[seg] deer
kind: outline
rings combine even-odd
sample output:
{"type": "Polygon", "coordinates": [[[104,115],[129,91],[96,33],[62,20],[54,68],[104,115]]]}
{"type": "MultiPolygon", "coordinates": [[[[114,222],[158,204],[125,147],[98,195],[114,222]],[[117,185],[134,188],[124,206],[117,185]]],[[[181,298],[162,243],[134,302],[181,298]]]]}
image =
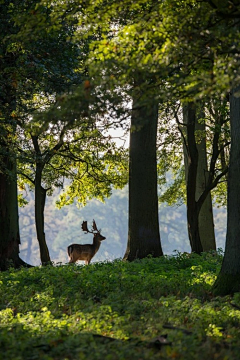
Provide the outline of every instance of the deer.
{"type": "Polygon", "coordinates": [[[105,237],[101,235],[101,230],[98,230],[96,224],[95,220],[93,220],[92,230],[90,231],[88,230],[87,221],[83,221],[82,226],[81,224],[82,229],[86,234],[88,233],[92,233],[93,235],[93,244],[72,244],[68,246],[67,251],[69,258],[69,263],[74,263],[79,260],[84,260],[86,265],[89,265],[94,255],[96,254],[100,247],[102,241],[106,239],[105,237]]]}

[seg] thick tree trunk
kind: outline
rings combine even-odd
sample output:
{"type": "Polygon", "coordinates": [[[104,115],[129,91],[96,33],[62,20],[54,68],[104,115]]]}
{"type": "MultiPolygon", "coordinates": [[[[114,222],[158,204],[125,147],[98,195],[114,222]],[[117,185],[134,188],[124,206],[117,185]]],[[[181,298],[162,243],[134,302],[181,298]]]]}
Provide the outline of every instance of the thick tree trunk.
{"type": "MultiPolygon", "coordinates": [[[[205,124],[203,121],[204,113],[201,109],[197,112],[197,116],[195,118],[195,130],[200,134],[199,139],[196,143],[198,154],[197,172],[196,179],[196,183],[195,200],[198,201],[198,200],[206,188],[208,181],[209,171],[208,173],[207,158],[206,144],[205,129],[205,124]]],[[[198,218],[198,224],[201,244],[202,244],[203,251],[216,250],[216,245],[214,229],[213,211],[212,206],[211,192],[209,192],[207,196],[200,209],[200,212],[198,218]]],[[[186,180],[187,184],[188,172],[188,159],[186,147],[184,145],[184,153],[186,180]]],[[[185,113],[184,120],[187,124],[186,114],[185,113]]]]}
{"type": "Polygon", "coordinates": [[[29,266],[19,258],[19,247],[20,241],[18,217],[17,183],[16,172],[16,163],[14,157],[11,156],[6,147],[5,150],[9,155],[2,158],[2,165],[3,163],[2,171],[0,171],[0,270],[7,270],[11,266],[17,268],[21,266],[29,266]]]}
{"type": "MultiPolygon", "coordinates": [[[[0,158],[1,162],[0,175],[0,270],[7,270],[11,266],[17,268],[21,266],[30,266],[20,259],[19,254],[20,235],[19,231],[18,210],[17,185],[17,179],[16,160],[12,140],[15,136],[16,128],[16,124],[12,116],[12,112],[16,110],[16,90],[12,83],[10,76],[5,79],[4,86],[1,88],[6,90],[1,93],[0,102],[0,112],[4,120],[1,124],[0,129],[0,158]]],[[[6,63],[15,64],[15,58],[14,54],[8,53],[3,48],[2,52],[3,54],[7,53],[8,59],[6,63]]]]}
{"type": "Polygon", "coordinates": [[[149,256],[157,257],[163,255],[160,239],[158,211],[157,176],[156,147],[156,143],[158,116],[158,104],[148,99],[147,104],[140,101],[136,95],[133,101],[133,107],[131,119],[130,146],[129,181],[129,224],[128,243],[124,259],[131,261],[149,256]]]}
{"type": "Polygon", "coordinates": [[[39,243],[40,253],[40,257],[42,265],[50,264],[52,262],[51,261],[48,248],[46,242],[44,228],[44,212],[46,197],[46,191],[41,185],[42,169],[41,164],[36,164],[35,188],[35,218],[36,226],[37,238],[39,243]]]}
{"type": "Polygon", "coordinates": [[[187,195],[187,213],[188,231],[191,249],[195,253],[200,254],[203,250],[202,244],[200,239],[199,224],[198,220],[200,209],[196,200],[197,173],[198,169],[198,151],[196,143],[195,135],[196,115],[196,107],[194,103],[189,103],[183,106],[183,111],[184,123],[186,126],[186,130],[187,160],[184,162],[187,163],[186,179],[187,195]]]}
{"type": "Polygon", "coordinates": [[[240,86],[230,95],[230,115],[231,137],[231,142],[230,159],[228,177],[228,193],[227,216],[227,225],[226,244],[224,257],[222,267],[218,277],[214,285],[213,290],[216,295],[225,295],[240,291],[240,180],[239,182],[240,176],[240,96],[239,98],[240,86]],[[237,92],[239,96],[233,96],[237,92]]]}

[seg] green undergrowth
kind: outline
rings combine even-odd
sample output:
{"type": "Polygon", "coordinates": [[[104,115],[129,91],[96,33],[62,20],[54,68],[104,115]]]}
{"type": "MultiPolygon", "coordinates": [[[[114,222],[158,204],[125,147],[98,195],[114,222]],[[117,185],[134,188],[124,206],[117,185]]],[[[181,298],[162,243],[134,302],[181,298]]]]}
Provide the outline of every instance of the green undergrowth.
{"type": "Polygon", "coordinates": [[[205,253],[201,256],[176,253],[175,256],[167,256],[159,258],[150,258],[130,263],[119,260],[108,262],[94,263],[88,266],[80,265],[60,265],[8,271],[0,273],[0,359],[8,360],[61,359],[132,359],[182,359],[186,360],[203,359],[214,359],[218,360],[239,359],[240,339],[240,293],[236,294],[232,297],[214,297],[210,289],[220,269],[222,258],[220,253],[205,253]]]}

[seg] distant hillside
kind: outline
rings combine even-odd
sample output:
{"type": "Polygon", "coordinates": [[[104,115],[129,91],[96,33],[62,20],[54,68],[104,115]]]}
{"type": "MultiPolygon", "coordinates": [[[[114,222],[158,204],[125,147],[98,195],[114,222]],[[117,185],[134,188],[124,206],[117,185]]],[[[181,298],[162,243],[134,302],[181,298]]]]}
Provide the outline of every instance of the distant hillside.
{"type": "MultiPolygon", "coordinates": [[[[45,226],[46,240],[49,248],[52,261],[66,263],[68,260],[66,249],[69,244],[73,242],[80,243],[87,243],[92,242],[92,236],[89,234],[84,234],[81,229],[81,222],[84,220],[91,222],[93,218],[96,220],[98,227],[102,229],[102,233],[107,239],[102,244],[99,251],[96,255],[93,260],[98,261],[111,260],[123,257],[126,249],[128,230],[128,192],[127,187],[122,190],[114,190],[112,196],[103,203],[94,199],[85,207],[80,209],[75,205],[70,205],[58,210],[55,205],[56,200],[58,199],[59,191],[55,191],[54,195],[47,198],[45,214],[45,226]]],[[[182,252],[186,251],[190,251],[187,229],[186,218],[186,209],[184,205],[177,207],[171,207],[161,204],[159,209],[160,229],[161,240],[164,254],[172,254],[174,250],[182,252]]],[[[34,194],[30,192],[26,195],[30,203],[19,211],[21,242],[21,258],[32,265],[40,265],[40,260],[39,251],[35,228],[34,215],[34,194]]],[[[217,248],[224,248],[226,227],[226,209],[214,209],[215,227],[217,243],[217,248]]]]}

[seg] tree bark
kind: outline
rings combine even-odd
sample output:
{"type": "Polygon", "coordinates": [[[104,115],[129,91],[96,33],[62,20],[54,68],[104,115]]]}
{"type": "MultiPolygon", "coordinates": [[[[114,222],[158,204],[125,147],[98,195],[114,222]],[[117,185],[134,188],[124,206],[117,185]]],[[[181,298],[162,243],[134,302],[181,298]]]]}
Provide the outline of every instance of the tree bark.
{"type": "MultiPolygon", "coordinates": [[[[14,157],[9,155],[10,156],[5,156],[2,160],[3,167],[0,173],[0,243],[0,271],[7,270],[11,265],[15,268],[22,266],[29,266],[24,261],[20,259],[19,255],[20,249],[19,251],[20,240],[18,216],[17,182],[16,173],[16,162],[14,157]]],[[[8,153],[8,148],[3,149],[8,153]]]]}
{"type": "Polygon", "coordinates": [[[197,146],[195,137],[196,115],[196,105],[193,103],[188,103],[183,106],[183,121],[186,126],[186,157],[185,164],[187,164],[186,178],[187,196],[187,213],[188,231],[190,243],[191,248],[192,252],[195,252],[200,255],[203,249],[200,237],[199,225],[199,221],[198,221],[200,209],[196,200],[196,188],[197,184],[198,164],[198,159],[199,159],[197,146]]]}
{"type": "MultiPolygon", "coordinates": [[[[198,154],[196,181],[195,200],[198,201],[198,200],[206,188],[208,182],[209,174],[207,162],[206,140],[205,133],[205,123],[203,122],[204,114],[203,110],[201,108],[196,112],[195,121],[195,132],[197,131],[200,139],[196,142],[196,146],[198,154]]],[[[203,251],[216,250],[216,245],[214,229],[213,211],[212,206],[211,192],[209,191],[199,211],[198,222],[199,231],[201,244],[202,244],[203,251]]],[[[186,146],[184,146],[184,159],[185,165],[186,183],[187,185],[188,171],[188,159],[186,146]]],[[[188,120],[185,112],[184,121],[187,125],[188,120]]]]}
{"type": "MultiPolygon", "coordinates": [[[[0,78],[1,83],[0,110],[1,116],[4,120],[0,124],[0,192],[0,270],[7,270],[11,265],[15,268],[22,266],[28,266],[19,256],[20,235],[19,230],[18,205],[17,190],[17,182],[16,159],[14,151],[14,143],[13,143],[16,131],[16,122],[12,114],[16,109],[16,87],[14,82],[12,81],[14,77],[14,71],[3,80],[3,77],[0,78]]],[[[14,69],[16,62],[15,54],[9,52],[3,48],[1,53],[6,54],[6,58],[2,58],[3,72],[4,74],[4,65],[12,69],[14,69]]],[[[0,34],[4,37],[4,32],[0,34]]]]}
{"type": "Polygon", "coordinates": [[[231,137],[230,162],[229,161],[228,183],[227,222],[227,228],[225,252],[221,270],[215,283],[213,289],[214,295],[225,295],[240,291],[240,180],[240,111],[240,87],[239,87],[233,91],[230,96],[230,115],[231,137]]]}
{"type": "Polygon", "coordinates": [[[32,232],[32,228],[30,228],[29,234],[27,247],[26,260],[27,262],[31,262],[32,254],[32,242],[33,242],[32,240],[33,236],[32,232]]]}
{"type": "Polygon", "coordinates": [[[36,226],[37,238],[39,243],[40,253],[40,257],[42,265],[50,264],[52,262],[51,261],[48,248],[46,242],[44,228],[44,212],[46,197],[46,191],[41,185],[42,171],[42,167],[41,163],[37,163],[36,165],[35,188],[35,216],[36,226]]]}
{"type": "Polygon", "coordinates": [[[158,211],[157,176],[156,143],[158,116],[158,106],[157,102],[148,98],[146,104],[136,92],[133,98],[133,104],[131,120],[129,174],[129,222],[128,243],[124,259],[131,261],[144,258],[149,255],[156,257],[163,255],[160,239],[158,211]]]}

